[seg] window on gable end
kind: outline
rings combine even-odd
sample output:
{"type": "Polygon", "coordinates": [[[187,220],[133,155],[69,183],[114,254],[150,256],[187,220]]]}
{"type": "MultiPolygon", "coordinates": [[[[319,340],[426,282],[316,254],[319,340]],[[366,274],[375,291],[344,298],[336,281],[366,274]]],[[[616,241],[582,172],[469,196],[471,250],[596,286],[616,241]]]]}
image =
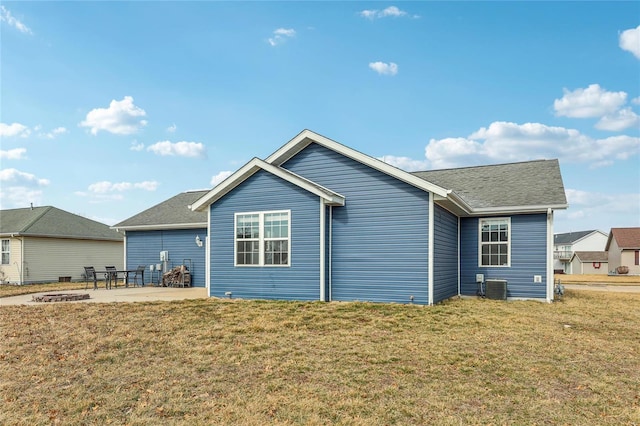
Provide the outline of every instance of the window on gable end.
{"type": "Polygon", "coordinates": [[[290,252],[290,211],[273,211],[266,212],[236,213],[235,218],[235,266],[289,266],[290,252]]]}
{"type": "Polygon", "coordinates": [[[510,218],[494,218],[490,219],[479,219],[479,267],[510,267],[511,243],[511,225],[510,218]]]}

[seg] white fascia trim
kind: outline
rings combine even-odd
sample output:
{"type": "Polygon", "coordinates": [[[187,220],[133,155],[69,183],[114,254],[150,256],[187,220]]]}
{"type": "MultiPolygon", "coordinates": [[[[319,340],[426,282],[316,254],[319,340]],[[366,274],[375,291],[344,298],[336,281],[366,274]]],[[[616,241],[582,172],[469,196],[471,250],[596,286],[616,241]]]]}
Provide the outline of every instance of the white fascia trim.
{"type": "Polygon", "coordinates": [[[443,197],[447,197],[448,191],[445,189],[388,164],[382,161],[362,153],[318,134],[309,130],[304,130],[267,158],[266,162],[277,166],[281,165],[302,150],[311,143],[314,142],[359,162],[396,178],[418,188],[434,193],[443,197]]]}
{"type": "Polygon", "coordinates": [[[254,174],[259,170],[264,170],[276,176],[312,193],[322,198],[330,204],[337,205],[344,205],[345,201],[345,197],[321,186],[311,183],[310,181],[284,169],[277,167],[257,158],[253,158],[236,172],[188,207],[194,211],[201,211],[208,206],[212,204],[254,174]]]}
{"type": "Polygon", "coordinates": [[[475,208],[470,211],[471,216],[485,215],[496,214],[511,214],[534,213],[546,213],[550,209],[554,210],[567,209],[569,205],[565,204],[560,205],[556,205],[546,206],[539,205],[529,206],[517,206],[501,207],[479,208],[475,208]]]}
{"type": "Polygon", "coordinates": [[[207,228],[208,224],[204,222],[200,223],[189,223],[167,224],[142,225],[120,226],[113,226],[109,228],[118,231],[122,230],[124,231],[147,230],[153,230],[176,229],[188,229],[207,228]]]}

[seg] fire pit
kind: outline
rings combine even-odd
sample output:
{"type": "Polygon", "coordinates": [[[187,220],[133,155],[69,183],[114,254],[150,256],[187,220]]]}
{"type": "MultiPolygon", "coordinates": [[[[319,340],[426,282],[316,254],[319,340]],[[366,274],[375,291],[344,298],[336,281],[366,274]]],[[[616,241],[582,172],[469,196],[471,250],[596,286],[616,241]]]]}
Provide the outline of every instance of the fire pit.
{"type": "Polygon", "coordinates": [[[51,302],[72,301],[85,300],[90,298],[90,295],[87,293],[60,293],[58,294],[46,294],[32,297],[32,301],[37,302],[51,302]]]}

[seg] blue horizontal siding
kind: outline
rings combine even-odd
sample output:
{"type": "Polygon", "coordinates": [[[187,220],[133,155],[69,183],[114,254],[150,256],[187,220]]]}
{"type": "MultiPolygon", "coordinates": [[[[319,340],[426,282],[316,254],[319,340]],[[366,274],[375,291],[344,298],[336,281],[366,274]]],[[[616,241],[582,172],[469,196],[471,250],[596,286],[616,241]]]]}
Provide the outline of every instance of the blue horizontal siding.
{"type": "Polygon", "coordinates": [[[347,205],[333,208],[332,239],[332,268],[331,272],[332,300],[346,301],[359,300],[379,302],[410,303],[412,295],[415,303],[428,304],[428,224],[429,197],[428,193],[317,144],[311,144],[286,162],[283,167],[345,196],[347,205]]]}
{"type": "Polygon", "coordinates": [[[320,300],[320,229],[319,225],[320,205],[319,197],[264,171],[259,171],[211,206],[211,296],[224,297],[226,292],[231,292],[233,297],[252,299],[306,300],[320,300]],[[235,213],[269,211],[274,210],[291,210],[290,223],[291,228],[290,243],[290,266],[286,267],[238,267],[234,266],[234,227],[235,213]]]}
{"type": "Polygon", "coordinates": [[[199,229],[167,230],[143,231],[126,231],[126,251],[127,255],[126,262],[128,269],[134,269],[139,265],[146,265],[145,283],[151,283],[151,273],[148,266],[160,263],[160,251],[169,251],[169,267],[175,267],[183,264],[185,259],[191,259],[192,264],[191,271],[192,285],[198,287],[205,287],[205,247],[198,247],[195,243],[195,238],[198,234],[204,242],[207,234],[206,228],[199,229]]]}
{"type": "Polygon", "coordinates": [[[477,288],[474,275],[481,273],[485,275],[485,279],[507,279],[508,297],[523,298],[546,298],[547,261],[546,252],[547,225],[545,214],[511,216],[511,267],[479,267],[478,254],[478,218],[461,218],[461,293],[465,295],[475,295],[477,288]],[[534,275],[540,275],[543,283],[534,283],[534,275]]]}
{"type": "Polygon", "coordinates": [[[434,303],[450,298],[458,294],[458,217],[439,206],[434,205],[434,295],[433,299],[434,303]]]}

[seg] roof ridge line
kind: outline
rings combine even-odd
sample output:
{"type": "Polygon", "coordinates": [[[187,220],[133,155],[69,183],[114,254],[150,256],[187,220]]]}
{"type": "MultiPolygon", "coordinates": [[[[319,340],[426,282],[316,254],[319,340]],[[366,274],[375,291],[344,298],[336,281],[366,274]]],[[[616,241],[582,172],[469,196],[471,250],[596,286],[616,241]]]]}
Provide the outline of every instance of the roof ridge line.
{"type": "Polygon", "coordinates": [[[20,231],[19,232],[25,233],[30,228],[38,221],[48,212],[54,207],[51,206],[45,206],[43,210],[38,214],[20,231]]]}

